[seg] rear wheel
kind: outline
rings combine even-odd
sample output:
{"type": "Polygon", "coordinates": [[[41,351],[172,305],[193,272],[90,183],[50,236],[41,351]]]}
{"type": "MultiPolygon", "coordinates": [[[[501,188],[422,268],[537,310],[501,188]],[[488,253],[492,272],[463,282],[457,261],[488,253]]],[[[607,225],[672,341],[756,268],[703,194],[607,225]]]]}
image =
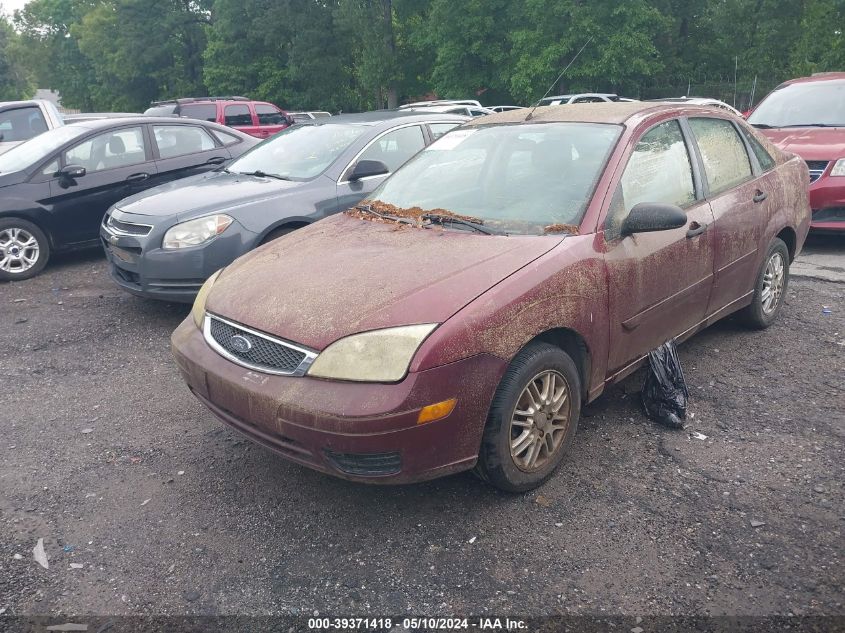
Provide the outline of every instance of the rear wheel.
{"type": "Polygon", "coordinates": [[[0,280],[9,281],[24,280],[35,276],[43,270],[49,257],[50,249],[48,241],[44,233],[34,224],[25,220],[16,218],[5,218],[0,220],[0,280]]]}
{"type": "Polygon", "coordinates": [[[758,276],[753,298],[751,304],[740,312],[740,317],[747,326],[754,329],[764,329],[769,327],[776,319],[785,298],[789,277],[789,252],[784,242],[780,238],[775,238],[770,245],[758,276]]]}
{"type": "Polygon", "coordinates": [[[580,413],[581,381],[574,361],[558,347],[544,343],[532,343],[522,350],[514,359],[505,374],[494,396],[483,436],[476,472],[486,481],[496,487],[509,492],[523,492],[537,487],[551,477],[560,464],[574,437],[580,413]]]}

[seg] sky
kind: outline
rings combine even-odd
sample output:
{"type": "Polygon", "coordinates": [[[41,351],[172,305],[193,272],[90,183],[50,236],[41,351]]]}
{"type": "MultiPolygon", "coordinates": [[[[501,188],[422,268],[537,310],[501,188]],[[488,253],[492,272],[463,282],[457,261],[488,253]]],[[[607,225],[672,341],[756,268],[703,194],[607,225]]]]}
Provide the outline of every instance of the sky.
{"type": "Polygon", "coordinates": [[[27,4],[28,0],[0,0],[0,7],[3,13],[9,16],[13,15],[15,10],[23,8],[25,4],[27,4]]]}

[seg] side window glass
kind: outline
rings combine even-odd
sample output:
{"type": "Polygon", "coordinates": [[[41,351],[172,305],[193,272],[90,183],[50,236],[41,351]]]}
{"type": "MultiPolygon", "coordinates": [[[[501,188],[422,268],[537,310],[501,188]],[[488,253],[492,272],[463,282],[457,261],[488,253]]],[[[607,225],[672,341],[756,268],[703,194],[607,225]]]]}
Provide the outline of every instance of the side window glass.
{"type": "Polygon", "coordinates": [[[41,174],[51,176],[55,175],[59,169],[59,165],[58,160],[54,160],[49,163],[41,170],[41,174]]]}
{"type": "Polygon", "coordinates": [[[622,198],[620,202],[625,215],[637,204],[643,202],[651,202],[672,204],[684,207],[695,201],[695,192],[690,160],[679,124],[675,119],[661,124],[648,131],[637,144],[624,171],[620,184],[622,198]]]}
{"type": "Polygon", "coordinates": [[[248,105],[228,105],[225,109],[225,125],[230,126],[250,126],[253,124],[248,105]]]}
{"type": "Polygon", "coordinates": [[[237,136],[218,130],[212,130],[212,132],[221,143],[225,146],[231,145],[240,141],[240,140],[237,136]]]}
{"type": "Polygon", "coordinates": [[[715,195],[751,178],[752,174],[750,162],[745,147],[732,124],[725,119],[701,118],[689,118],[689,124],[694,134],[700,151],[711,195],[715,195]]]}
{"type": "Polygon", "coordinates": [[[200,127],[184,125],[153,125],[153,133],[161,159],[212,150],[215,146],[213,139],[200,127]]]}
{"type": "Polygon", "coordinates": [[[435,123],[429,124],[429,129],[431,133],[433,139],[436,140],[445,134],[459,125],[456,121],[455,123],[435,123]]]}
{"type": "Polygon", "coordinates": [[[88,172],[93,172],[138,164],[146,162],[146,155],[143,135],[141,127],[114,130],[101,134],[89,139],[65,152],[64,161],[66,165],[73,164],[85,167],[88,172]]]}
{"type": "Polygon", "coordinates": [[[273,106],[265,104],[255,104],[255,109],[258,119],[259,125],[282,125],[286,123],[286,120],[282,112],[273,106]]]}
{"type": "Polygon", "coordinates": [[[200,104],[190,105],[191,104],[181,106],[180,111],[180,116],[187,118],[191,118],[206,121],[215,122],[217,115],[217,108],[216,104],[200,104]]]}
{"type": "Polygon", "coordinates": [[[391,131],[372,143],[360,156],[359,160],[375,160],[383,162],[392,173],[424,147],[424,137],[420,126],[411,126],[391,131]]]}
{"type": "Polygon", "coordinates": [[[767,171],[773,168],[775,164],[774,160],[768,152],[753,134],[743,129],[743,131],[763,171],[767,171]]]}

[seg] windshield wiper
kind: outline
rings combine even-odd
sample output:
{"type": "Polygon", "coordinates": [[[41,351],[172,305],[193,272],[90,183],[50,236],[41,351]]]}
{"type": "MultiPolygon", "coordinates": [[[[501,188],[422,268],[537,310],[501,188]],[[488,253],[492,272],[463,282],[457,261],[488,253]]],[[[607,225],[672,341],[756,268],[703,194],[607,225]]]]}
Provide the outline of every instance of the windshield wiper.
{"type": "Polygon", "coordinates": [[[800,124],[793,124],[782,126],[780,126],[784,128],[805,127],[843,127],[843,125],[832,124],[822,123],[804,123],[800,124]]]}
{"type": "Polygon", "coordinates": [[[754,127],[760,129],[773,129],[775,126],[770,125],[765,123],[749,123],[754,127]]]}
{"type": "Polygon", "coordinates": [[[353,208],[368,213],[383,219],[406,224],[415,224],[412,220],[405,218],[390,215],[379,212],[373,209],[371,205],[357,205],[353,208]]]}
{"type": "Polygon", "coordinates": [[[260,170],[256,170],[251,172],[233,172],[242,175],[261,177],[267,177],[287,181],[291,180],[290,178],[277,174],[267,173],[260,170]]]}
{"type": "Polygon", "coordinates": [[[420,216],[421,220],[427,220],[432,223],[444,226],[447,224],[455,224],[468,227],[480,233],[488,235],[504,235],[505,233],[484,227],[482,224],[447,215],[431,213],[427,213],[420,216]]]}

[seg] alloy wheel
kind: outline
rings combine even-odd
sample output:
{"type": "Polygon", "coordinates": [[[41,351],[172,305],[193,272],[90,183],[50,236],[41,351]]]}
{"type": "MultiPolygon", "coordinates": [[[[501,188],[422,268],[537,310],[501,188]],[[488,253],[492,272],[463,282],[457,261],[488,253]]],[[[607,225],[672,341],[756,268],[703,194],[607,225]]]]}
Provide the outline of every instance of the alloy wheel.
{"type": "Polygon", "coordinates": [[[40,246],[35,236],[25,229],[11,227],[0,230],[0,270],[12,274],[19,274],[30,270],[38,261],[40,254],[40,246]]]}
{"type": "Polygon", "coordinates": [[[532,472],[542,469],[555,454],[566,436],[570,420],[570,411],[571,401],[568,383],[558,371],[546,370],[538,374],[530,380],[518,399],[511,419],[510,430],[510,452],[515,465],[524,472],[532,472]]]}
{"type": "Polygon", "coordinates": [[[779,303],[783,290],[785,275],[785,270],[784,261],[781,253],[776,251],[772,253],[766,265],[763,280],[761,295],[761,305],[763,313],[767,315],[772,314],[777,307],[779,303]]]}

